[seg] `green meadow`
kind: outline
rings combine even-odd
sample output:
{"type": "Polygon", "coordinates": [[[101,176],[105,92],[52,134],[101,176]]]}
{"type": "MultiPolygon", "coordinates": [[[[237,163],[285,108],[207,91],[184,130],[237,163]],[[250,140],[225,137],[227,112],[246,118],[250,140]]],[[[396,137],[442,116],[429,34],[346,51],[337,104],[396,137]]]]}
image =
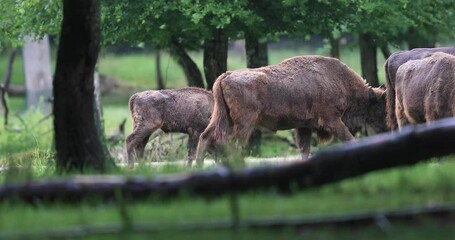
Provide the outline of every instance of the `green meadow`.
{"type": "MultiPolygon", "coordinates": [[[[0,239],[17,239],[21,236],[25,239],[48,238],[51,231],[65,231],[76,228],[101,228],[108,225],[119,228],[127,224],[156,227],[167,226],[161,230],[132,232],[127,229],[119,232],[108,232],[80,237],[84,239],[143,239],[152,237],[158,239],[249,239],[256,237],[263,239],[427,239],[450,239],[454,237],[453,217],[442,222],[434,219],[423,219],[413,223],[391,222],[391,227],[385,230],[373,224],[365,227],[353,228],[336,228],[332,227],[301,231],[297,229],[274,230],[268,229],[207,230],[197,231],[182,230],[178,228],[189,223],[206,224],[220,221],[229,222],[231,218],[231,207],[228,195],[217,199],[208,200],[203,198],[183,197],[169,201],[160,201],[156,199],[128,203],[124,206],[114,202],[105,202],[95,199],[78,204],[56,203],[38,203],[30,205],[12,200],[0,203],[0,239]]],[[[273,190],[252,192],[238,196],[240,220],[303,217],[308,218],[429,206],[455,204],[455,157],[446,157],[439,159],[430,159],[426,162],[411,166],[379,171],[317,188],[282,196],[273,190]]],[[[7,128],[3,128],[3,114],[0,119],[0,169],[9,169],[0,173],[0,184],[11,184],[36,179],[46,179],[60,177],[55,172],[52,118],[47,118],[38,112],[24,110],[24,99],[9,97],[8,101],[10,108],[10,122],[7,128]]],[[[103,96],[103,115],[105,131],[107,136],[116,131],[123,119],[127,119],[125,134],[131,133],[132,124],[127,105],[129,97],[133,92],[156,88],[155,77],[155,56],[150,53],[116,55],[104,52],[99,57],[98,71],[121,82],[124,86],[109,95],[103,96]]],[[[149,143],[148,152],[152,156],[143,161],[161,161],[170,162],[184,158],[186,153],[186,139],[178,134],[161,134],[149,143]]],[[[109,174],[152,177],[170,174],[186,174],[196,171],[205,171],[211,169],[189,169],[178,166],[151,167],[146,164],[141,164],[133,170],[120,168],[112,169],[109,174]]],[[[281,139],[292,140],[291,131],[279,131],[278,136],[266,135],[263,140],[261,157],[294,156],[298,152],[281,139]]],[[[186,86],[183,72],[169,55],[163,53],[161,62],[163,77],[168,88],[177,88],[186,86]]],[[[324,54],[324,50],[310,50],[306,48],[271,50],[269,57],[270,64],[276,64],[289,57],[304,54],[324,54]]],[[[360,73],[360,64],[357,49],[343,48],[340,59],[356,71],[360,73]]],[[[116,143],[107,142],[111,154],[118,163],[122,162],[124,140],[116,143]]],[[[14,66],[12,84],[23,84],[22,59],[19,53],[14,66]]],[[[229,56],[228,70],[244,68],[246,64],[244,59],[232,52],[229,56]]],[[[202,66],[202,53],[190,53],[198,65],[202,66]]],[[[382,66],[385,61],[382,57],[378,64],[379,78],[383,81],[384,76],[382,66]]],[[[6,67],[7,56],[1,55],[0,66],[6,67]]],[[[314,152],[339,143],[335,142],[328,146],[312,147],[314,152]]],[[[0,68],[0,76],[3,76],[4,67],[0,68]]]]}

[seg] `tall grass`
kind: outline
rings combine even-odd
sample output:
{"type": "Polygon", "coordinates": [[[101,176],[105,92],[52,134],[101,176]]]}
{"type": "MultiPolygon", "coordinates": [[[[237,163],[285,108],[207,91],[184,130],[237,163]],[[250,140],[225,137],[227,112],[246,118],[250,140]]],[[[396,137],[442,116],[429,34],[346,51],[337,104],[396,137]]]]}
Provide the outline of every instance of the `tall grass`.
{"type": "MultiPolygon", "coordinates": [[[[53,143],[52,141],[53,137],[52,118],[47,118],[42,115],[40,111],[31,111],[21,114],[15,114],[10,117],[10,122],[7,127],[2,127],[0,130],[0,168],[4,168],[12,169],[21,169],[14,174],[7,174],[9,175],[0,174],[0,182],[15,180],[23,180],[23,178],[38,177],[53,174],[54,165],[52,148],[53,143]]],[[[3,123],[3,117],[0,117],[0,121],[3,123]]]]}

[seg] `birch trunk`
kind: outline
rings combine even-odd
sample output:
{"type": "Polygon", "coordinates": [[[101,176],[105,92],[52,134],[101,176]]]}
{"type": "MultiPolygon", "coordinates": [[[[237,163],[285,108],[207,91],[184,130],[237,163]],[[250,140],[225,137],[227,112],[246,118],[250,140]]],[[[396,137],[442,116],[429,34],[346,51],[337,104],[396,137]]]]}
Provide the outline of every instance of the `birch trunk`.
{"type": "Polygon", "coordinates": [[[51,66],[50,47],[47,35],[41,40],[37,41],[30,37],[26,37],[26,43],[23,48],[23,55],[26,91],[26,105],[27,109],[34,109],[39,108],[43,113],[45,115],[49,114],[52,110],[52,102],[50,101],[52,98],[52,77],[51,66]]]}

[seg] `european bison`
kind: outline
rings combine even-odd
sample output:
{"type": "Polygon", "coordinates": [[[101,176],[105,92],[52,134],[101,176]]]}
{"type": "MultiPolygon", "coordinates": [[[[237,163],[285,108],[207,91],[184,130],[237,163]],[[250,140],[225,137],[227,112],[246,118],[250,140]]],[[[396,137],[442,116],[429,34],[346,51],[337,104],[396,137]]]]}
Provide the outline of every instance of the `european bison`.
{"type": "Polygon", "coordinates": [[[396,74],[399,67],[403,64],[411,60],[423,59],[430,56],[436,52],[444,52],[455,56],[455,47],[445,47],[443,48],[418,48],[407,51],[401,51],[393,53],[386,61],[384,65],[385,75],[386,79],[387,105],[387,124],[391,130],[397,129],[398,125],[395,113],[395,103],[396,93],[395,84],[396,74]]]}
{"type": "Polygon", "coordinates": [[[203,159],[205,150],[209,142],[217,147],[226,143],[229,136],[238,141],[239,146],[245,146],[254,128],[272,131],[282,130],[295,128],[296,144],[299,148],[303,159],[307,159],[309,155],[312,130],[316,132],[320,141],[331,140],[333,135],[344,141],[354,140],[353,132],[366,126],[370,127],[376,132],[386,131],[385,114],[385,91],[379,88],[370,88],[358,74],[337,59],[319,56],[299,56],[285,60],[279,64],[253,69],[244,69],[225,73],[218,77],[213,87],[213,94],[215,102],[210,122],[200,138],[197,153],[197,162],[201,163],[203,159]]]}
{"type": "Polygon", "coordinates": [[[213,107],[213,97],[211,93],[203,89],[189,87],[185,88],[172,90],[153,90],[137,93],[131,96],[129,103],[130,110],[133,120],[133,132],[127,137],[126,142],[128,159],[128,163],[131,167],[133,163],[133,158],[135,154],[139,157],[143,157],[145,147],[151,134],[158,129],[168,132],[177,132],[186,133],[190,136],[187,145],[188,151],[187,158],[189,165],[194,158],[199,137],[209,122],[213,107]]]}
{"type": "Polygon", "coordinates": [[[428,122],[442,118],[455,116],[455,56],[441,52],[436,52],[432,56],[419,60],[412,60],[400,66],[396,74],[395,88],[396,90],[396,107],[395,112],[399,128],[407,124],[414,124],[428,122]]]}

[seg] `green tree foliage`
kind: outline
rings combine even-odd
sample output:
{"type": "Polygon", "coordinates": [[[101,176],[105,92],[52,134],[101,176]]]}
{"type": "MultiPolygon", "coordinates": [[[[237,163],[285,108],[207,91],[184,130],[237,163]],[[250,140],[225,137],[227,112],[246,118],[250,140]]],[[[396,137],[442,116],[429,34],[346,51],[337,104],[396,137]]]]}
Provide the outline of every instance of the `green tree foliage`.
{"type": "Polygon", "coordinates": [[[22,44],[24,35],[28,35],[40,38],[46,34],[55,35],[59,33],[62,16],[62,2],[58,0],[2,0],[0,3],[0,47],[17,46],[22,44]]]}
{"type": "Polygon", "coordinates": [[[169,47],[173,41],[177,41],[182,44],[188,49],[197,49],[200,45],[200,39],[204,37],[204,32],[199,29],[199,26],[191,21],[191,17],[183,15],[180,9],[180,5],[178,1],[151,1],[130,2],[126,1],[103,1],[102,6],[102,14],[103,34],[105,43],[113,44],[118,43],[128,43],[132,45],[140,45],[147,44],[152,45],[157,48],[164,49],[169,47]]]}
{"type": "Polygon", "coordinates": [[[214,0],[196,1],[185,0],[181,1],[174,0],[168,1],[164,1],[144,0],[139,2],[115,1],[103,1],[102,6],[102,18],[105,43],[129,43],[133,45],[149,44],[161,49],[167,49],[176,41],[188,50],[198,50],[202,47],[204,40],[211,37],[211,29],[226,29],[231,38],[235,38],[238,34],[236,27],[238,23],[244,21],[249,22],[254,21],[249,17],[253,14],[246,7],[246,0],[230,1],[218,1],[214,0]]]}
{"type": "Polygon", "coordinates": [[[408,42],[410,48],[417,47],[431,47],[439,40],[443,40],[455,37],[455,5],[453,1],[449,0],[437,0],[433,1],[418,0],[407,3],[405,10],[406,16],[410,19],[411,23],[407,31],[399,35],[399,39],[403,39],[408,42]]]}
{"type": "Polygon", "coordinates": [[[356,10],[352,12],[348,22],[348,31],[355,34],[366,33],[373,35],[375,40],[379,43],[400,43],[408,40],[408,30],[411,28],[416,29],[420,33],[422,37],[435,40],[437,36],[448,38],[455,36],[455,4],[450,0],[437,0],[433,1],[419,0],[414,1],[406,0],[385,0],[381,1],[369,0],[353,1],[355,0],[347,0],[353,2],[356,6],[356,10]]]}
{"type": "MultiPolygon", "coordinates": [[[[189,57],[186,51],[191,50],[198,50],[204,48],[204,52],[209,54],[204,54],[204,69],[209,89],[215,77],[221,72],[226,71],[227,54],[227,40],[238,38],[240,34],[237,27],[241,21],[251,21],[251,11],[247,10],[245,0],[227,1],[206,0],[202,1],[168,1],[164,2],[148,0],[135,3],[112,1],[105,1],[102,7],[103,17],[103,25],[105,41],[109,43],[128,43],[134,45],[151,45],[155,48],[168,50],[176,56],[179,63],[184,69],[190,84],[200,81],[201,75],[196,65],[189,57]]],[[[199,82],[195,86],[202,86],[199,82]]]]}
{"type": "Polygon", "coordinates": [[[304,37],[315,34],[321,35],[325,37],[329,37],[336,31],[342,31],[347,23],[346,21],[348,20],[355,9],[355,5],[353,1],[347,0],[334,1],[324,0],[306,0],[302,1],[296,0],[283,0],[284,12],[284,22],[287,23],[288,27],[287,31],[294,37],[304,37]]]}

